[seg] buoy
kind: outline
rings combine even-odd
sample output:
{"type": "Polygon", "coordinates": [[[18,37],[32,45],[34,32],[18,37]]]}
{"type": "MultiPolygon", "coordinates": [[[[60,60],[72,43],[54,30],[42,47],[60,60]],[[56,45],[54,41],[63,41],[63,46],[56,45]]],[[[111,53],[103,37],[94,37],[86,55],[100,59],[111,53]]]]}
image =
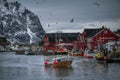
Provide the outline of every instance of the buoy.
{"type": "Polygon", "coordinates": [[[54,60],[53,64],[57,64],[56,60],[54,60]]]}
{"type": "Polygon", "coordinates": [[[48,63],[45,59],[44,64],[48,64],[48,63]]]}
{"type": "Polygon", "coordinates": [[[99,53],[97,53],[97,58],[101,58],[101,54],[99,53]]]}

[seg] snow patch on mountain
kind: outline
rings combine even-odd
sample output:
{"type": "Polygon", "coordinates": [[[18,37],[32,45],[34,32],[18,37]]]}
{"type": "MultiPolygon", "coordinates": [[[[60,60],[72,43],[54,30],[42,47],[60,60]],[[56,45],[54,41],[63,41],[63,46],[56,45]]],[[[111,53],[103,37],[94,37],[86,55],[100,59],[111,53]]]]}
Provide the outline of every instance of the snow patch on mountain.
{"type": "Polygon", "coordinates": [[[33,41],[31,40],[34,38],[32,37],[36,35],[27,27],[27,33],[29,34],[30,38],[30,45],[33,41]]]}

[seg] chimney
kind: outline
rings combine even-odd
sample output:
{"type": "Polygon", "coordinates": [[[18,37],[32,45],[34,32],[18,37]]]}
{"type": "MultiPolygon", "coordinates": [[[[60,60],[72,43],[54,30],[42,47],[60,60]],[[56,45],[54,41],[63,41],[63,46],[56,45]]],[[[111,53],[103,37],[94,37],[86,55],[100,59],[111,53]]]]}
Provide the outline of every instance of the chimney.
{"type": "Polygon", "coordinates": [[[103,29],[106,27],[102,26],[103,29]]]}

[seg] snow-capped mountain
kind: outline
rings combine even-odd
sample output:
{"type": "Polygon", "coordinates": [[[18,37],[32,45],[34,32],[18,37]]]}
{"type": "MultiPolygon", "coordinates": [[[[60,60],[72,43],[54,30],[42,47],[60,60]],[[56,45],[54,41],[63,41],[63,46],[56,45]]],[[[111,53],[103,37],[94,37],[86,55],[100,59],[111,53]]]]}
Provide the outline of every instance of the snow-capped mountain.
{"type": "Polygon", "coordinates": [[[15,42],[29,43],[33,43],[39,41],[43,39],[45,32],[43,29],[39,19],[37,15],[34,14],[34,13],[27,9],[22,5],[16,1],[14,2],[9,2],[6,0],[0,0],[0,34],[6,36],[9,41],[14,43],[15,42]]]}

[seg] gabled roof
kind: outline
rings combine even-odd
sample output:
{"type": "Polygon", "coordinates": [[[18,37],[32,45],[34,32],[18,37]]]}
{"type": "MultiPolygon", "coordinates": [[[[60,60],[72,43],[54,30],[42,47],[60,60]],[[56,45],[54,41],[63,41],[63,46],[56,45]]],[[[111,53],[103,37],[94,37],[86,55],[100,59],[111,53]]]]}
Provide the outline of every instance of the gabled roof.
{"type": "Polygon", "coordinates": [[[114,32],[119,38],[120,36],[120,29],[118,29],[118,30],[114,32]]]}
{"type": "Polygon", "coordinates": [[[84,33],[85,33],[87,38],[92,37],[102,30],[103,29],[105,28],[97,28],[95,29],[84,29],[84,33]]]}

